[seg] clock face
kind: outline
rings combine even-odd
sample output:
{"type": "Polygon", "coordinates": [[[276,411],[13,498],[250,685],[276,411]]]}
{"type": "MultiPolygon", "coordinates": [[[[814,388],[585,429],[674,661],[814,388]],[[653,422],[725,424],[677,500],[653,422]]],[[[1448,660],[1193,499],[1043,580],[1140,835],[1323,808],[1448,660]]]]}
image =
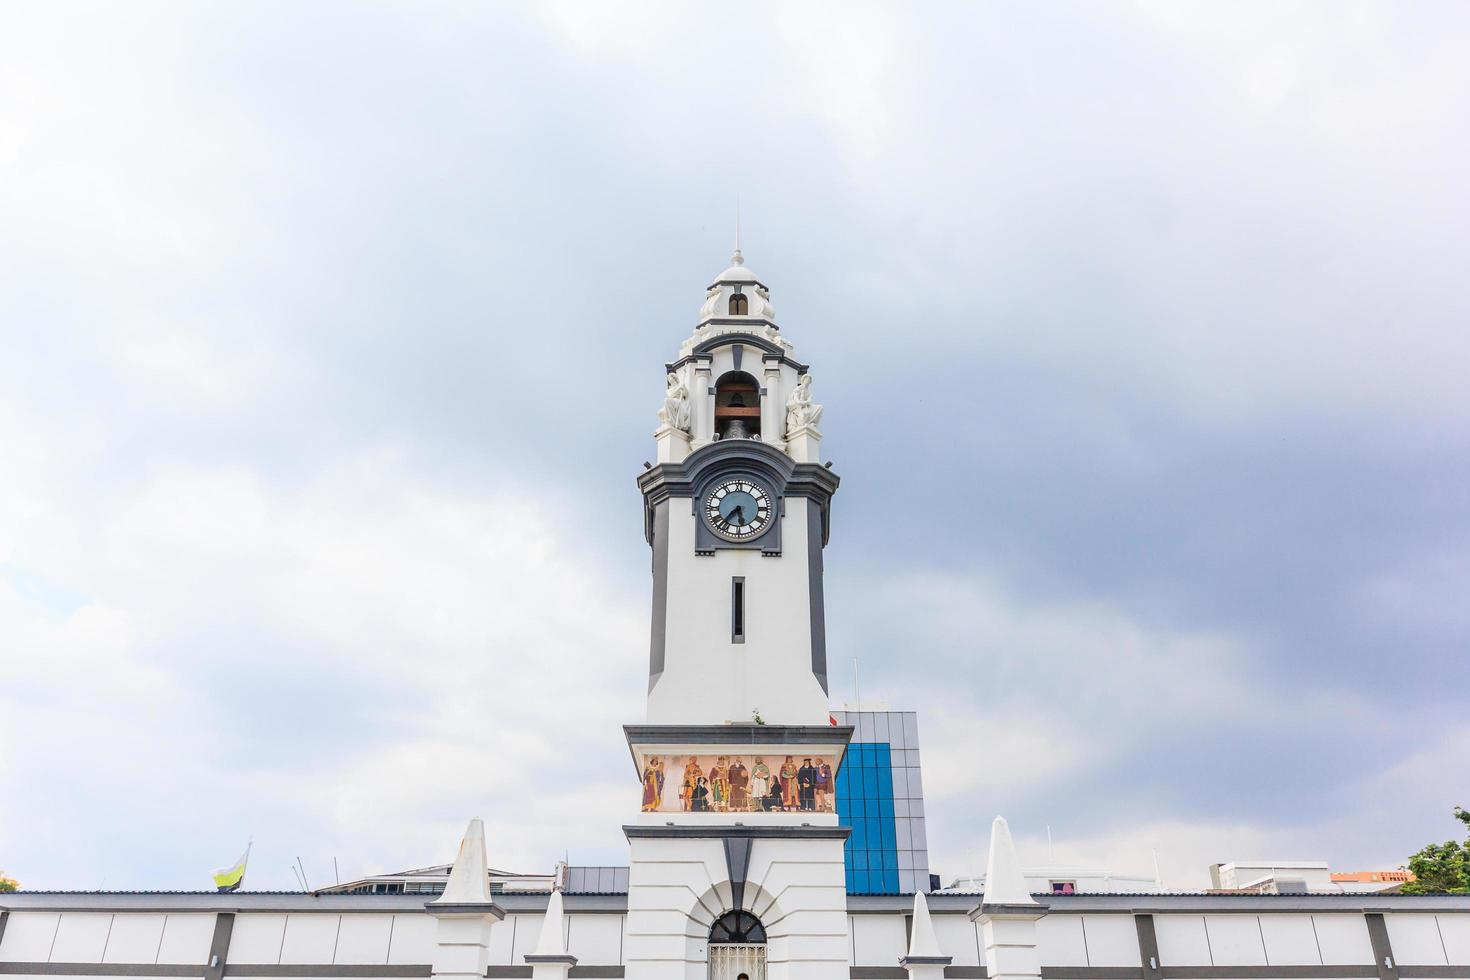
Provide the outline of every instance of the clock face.
{"type": "Polygon", "coordinates": [[[753,540],[769,527],[772,515],[772,502],[769,494],[762,486],[742,476],[721,481],[708,494],[704,503],[705,519],[713,531],[721,537],[731,541],[753,540]]]}

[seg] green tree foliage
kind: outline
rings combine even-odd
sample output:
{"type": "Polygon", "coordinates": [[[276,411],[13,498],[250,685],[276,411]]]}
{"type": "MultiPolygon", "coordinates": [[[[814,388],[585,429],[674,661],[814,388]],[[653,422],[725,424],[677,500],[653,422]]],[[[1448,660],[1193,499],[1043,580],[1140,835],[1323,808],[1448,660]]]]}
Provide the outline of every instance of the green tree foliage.
{"type": "MultiPolygon", "coordinates": [[[[1463,842],[1449,840],[1442,844],[1428,844],[1409,858],[1408,869],[1414,873],[1416,880],[1403,885],[1402,892],[1414,894],[1437,893],[1470,893],[1470,838],[1463,842]]],[[[1454,816],[1470,830],[1470,812],[1458,806],[1454,808],[1454,816]]]]}
{"type": "Polygon", "coordinates": [[[14,879],[5,876],[4,872],[0,870],[0,893],[15,892],[19,890],[19,883],[14,879]]]}

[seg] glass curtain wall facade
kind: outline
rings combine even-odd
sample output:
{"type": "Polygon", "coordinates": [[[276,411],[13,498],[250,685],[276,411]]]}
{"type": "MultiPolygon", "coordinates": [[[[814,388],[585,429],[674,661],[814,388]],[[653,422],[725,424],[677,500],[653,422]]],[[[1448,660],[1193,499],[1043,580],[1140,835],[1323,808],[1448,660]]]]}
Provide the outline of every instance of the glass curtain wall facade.
{"type": "Polygon", "coordinates": [[[856,894],[910,894],[930,888],[916,712],[833,712],[836,722],[854,727],[853,737],[837,777],[835,792],[839,822],[853,830],[845,845],[847,891],[856,894]]]}

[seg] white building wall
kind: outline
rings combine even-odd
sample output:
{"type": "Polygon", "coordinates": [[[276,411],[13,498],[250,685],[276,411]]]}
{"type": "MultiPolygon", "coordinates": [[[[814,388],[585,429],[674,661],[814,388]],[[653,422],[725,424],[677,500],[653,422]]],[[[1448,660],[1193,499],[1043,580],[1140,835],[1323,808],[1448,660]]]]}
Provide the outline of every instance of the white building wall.
{"type": "Polygon", "coordinates": [[[165,913],[114,914],[102,962],[119,964],[156,963],[167,917],[165,913]]]}
{"type": "Polygon", "coordinates": [[[1131,914],[1084,914],[1082,918],[1087,949],[1089,966],[1113,968],[1128,967],[1136,968],[1141,966],[1141,957],[1134,918],[1131,914]]]}
{"type": "Polygon", "coordinates": [[[326,965],[333,964],[341,916],[309,913],[296,914],[287,915],[279,962],[283,964],[326,965]]]}
{"type": "Polygon", "coordinates": [[[197,964],[207,962],[215,927],[216,915],[212,913],[181,913],[169,912],[167,916],[156,962],[160,964],[197,964]]]}
{"type": "Polygon", "coordinates": [[[1448,959],[1436,914],[1385,914],[1384,919],[1390,942],[1400,966],[1432,966],[1447,965],[1448,959]]]}
{"type": "Polygon", "coordinates": [[[336,965],[373,964],[387,964],[394,917],[390,914],[355,913],[341,915],[336,940],[333,961],[336,965]]]}
{"type": "Polygon", "coordinates": [[[51,950],[56,937],[61,916],[58,912],[13,911],[9,915],[4,935],[0,939],[0,962],[24,962],[45,963],[50,961],[51,950]]]}
{"type": "Polygon", "coordinates": [[[1072,915],[1050,914],[1037,921],[1037,934],[1042,967],[1053,966],[1088,966],[1087,946],[1082,915],[1072,915]]]}
{"type": "MultiPolygon", "coordinates": [[[[427,964],[432,962],[437,930],[436,920],[425,914],[394,914],[387,961],[391,965],[427,964]]],[[[500,927],[499,923],[492,931],[492,944],[500,927]]]]}

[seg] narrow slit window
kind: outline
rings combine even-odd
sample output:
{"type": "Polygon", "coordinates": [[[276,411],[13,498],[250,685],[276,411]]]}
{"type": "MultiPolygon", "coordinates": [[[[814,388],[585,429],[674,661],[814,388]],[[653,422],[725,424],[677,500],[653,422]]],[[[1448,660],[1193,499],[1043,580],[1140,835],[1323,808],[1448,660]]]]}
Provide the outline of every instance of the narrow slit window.
{"type": "Polygon", "coordinates": [[[733,643],[743,643],[745,638],[745,586],[743,577],[732,577],[732,631],[731,635],[733,643]]]}
{"type": "Polygon", "coordinates": [[[729,311],[731,315],[747,315],[748,311],[748,298],[742,294],[737,293],[730,296],[729,307],[729,311]]]}

